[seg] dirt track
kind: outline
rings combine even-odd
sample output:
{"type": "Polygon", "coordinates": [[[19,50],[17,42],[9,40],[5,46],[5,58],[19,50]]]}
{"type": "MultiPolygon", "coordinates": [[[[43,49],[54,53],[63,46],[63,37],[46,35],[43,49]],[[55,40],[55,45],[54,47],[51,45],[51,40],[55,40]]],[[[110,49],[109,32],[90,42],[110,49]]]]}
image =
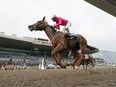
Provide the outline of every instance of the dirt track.
{"type": "Polygon", "coordinates": [[[29,70],[10,70],[4,71],[6,70],[0,70],[0,87],[116,87],[116,67],[110,68],[106,68],[106,67],[104,68],[97,68],[97,71],[84,71],[84,70],[80,68],[78,71],[74,71],[71,69],[66,69],[50,70],[35,70],[37,69],[29,70]]]}

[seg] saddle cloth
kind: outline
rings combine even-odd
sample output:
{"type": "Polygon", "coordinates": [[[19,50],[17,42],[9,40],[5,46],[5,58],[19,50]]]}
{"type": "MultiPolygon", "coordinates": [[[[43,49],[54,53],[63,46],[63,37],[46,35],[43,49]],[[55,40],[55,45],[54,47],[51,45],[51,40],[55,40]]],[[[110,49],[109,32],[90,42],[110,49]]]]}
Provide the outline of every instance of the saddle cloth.
{"type": "Polygon", "coordinates": [[[77,34],[71,33],[66,33],[66,35],[65,36],[70,39],[72,39],[77,38],[77,34]]]}

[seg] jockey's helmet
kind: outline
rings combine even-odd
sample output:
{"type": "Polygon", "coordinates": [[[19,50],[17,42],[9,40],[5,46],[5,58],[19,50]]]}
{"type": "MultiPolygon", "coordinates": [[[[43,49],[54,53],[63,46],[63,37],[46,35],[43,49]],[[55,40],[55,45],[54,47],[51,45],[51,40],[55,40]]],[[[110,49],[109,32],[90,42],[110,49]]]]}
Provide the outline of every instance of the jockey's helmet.
{"type": "Polygon", "coordinates": [[[58,16],[54,15],[50,18],[53,20],[57,18],[57,17],[58,16]]]}

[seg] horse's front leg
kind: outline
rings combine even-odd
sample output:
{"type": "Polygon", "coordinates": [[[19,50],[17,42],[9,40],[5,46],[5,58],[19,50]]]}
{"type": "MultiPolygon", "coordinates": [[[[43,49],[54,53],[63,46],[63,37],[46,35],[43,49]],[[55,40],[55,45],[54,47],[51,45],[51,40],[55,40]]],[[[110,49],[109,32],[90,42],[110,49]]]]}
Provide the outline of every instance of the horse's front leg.
{"type": "Polygon", "coordinates": [[[51,55],[55,60],[58,66],[59,64],[61,67],[62,68],[66,68],[66,65],[65,65],[61,63],[62,55],[60,51],[63,49],[63,46],[59,44],[51,51],[51,55]],[[57,57],[55,56],[56,52],[58,54],[57,57]]]}
{"type": "Polygon", "coordinates": [[[57,64],[61,66],[61,68],[66,68],[66,65],[62,64],[61,61],[62,57],[62,53],[60,52],[58,52],[57,59],[57,64]]]}

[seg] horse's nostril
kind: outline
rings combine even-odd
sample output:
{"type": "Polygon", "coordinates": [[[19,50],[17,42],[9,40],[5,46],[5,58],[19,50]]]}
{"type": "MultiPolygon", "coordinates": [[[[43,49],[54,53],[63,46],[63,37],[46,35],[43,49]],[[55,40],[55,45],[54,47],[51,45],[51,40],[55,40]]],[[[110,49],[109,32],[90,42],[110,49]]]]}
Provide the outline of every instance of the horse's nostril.
{"type": "Polygon", "coordinates": [[[28,26],[28,28],[31,32],[33,30],[33,26],[28,26]]]}
{"type": "Polygon", "coordinates": [[[28,28],[33,28],[30,26],[28,26],[28,28]]]}

